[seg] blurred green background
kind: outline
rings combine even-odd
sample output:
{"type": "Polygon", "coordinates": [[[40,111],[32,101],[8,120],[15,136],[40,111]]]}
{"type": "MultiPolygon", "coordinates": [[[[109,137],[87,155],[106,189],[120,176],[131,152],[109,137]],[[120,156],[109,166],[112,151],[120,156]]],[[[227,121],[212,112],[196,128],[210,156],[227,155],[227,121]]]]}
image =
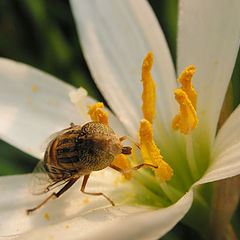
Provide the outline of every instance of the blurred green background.
{"type": "MultiPolygon", "coordinates": [[[[51,74],[77,87],[82,86],[87,89],[90,95],[99,100],[104,100],[93,81],[83,56],[76,31],[74,22],[68,0],[50,0],[39,0],[35,1],[31,0],[13,0],[11,1],[0,1],[0,56],[26,63],[51,74]]],[[[151,5],[158,18],[167,40],[174,62],[176,58],[176,32],[177,20],[178,0],[149,0],[151,5]]],[[[38,160],[26,154],[2,141],[0,141],[0,175],[7,175],[28,173],[32,171],[38,160]]],[[[239,54],[233,75],[230,87],[230,93],[233,97],[232,109],[234,109],[240,102],[240,58],[239,54]]],[[[193,231],[179,223],[164,239],[199,239],[197,234],[193,231]]]]}

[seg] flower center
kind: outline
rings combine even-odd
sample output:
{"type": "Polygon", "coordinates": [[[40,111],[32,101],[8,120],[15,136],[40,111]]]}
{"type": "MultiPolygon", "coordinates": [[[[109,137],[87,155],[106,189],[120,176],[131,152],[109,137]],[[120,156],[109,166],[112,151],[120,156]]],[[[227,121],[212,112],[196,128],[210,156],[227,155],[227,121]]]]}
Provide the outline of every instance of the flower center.
{"type": "MultiPolygon", "coordinates": [[[[173,170],[160,154],[160,150],[153,140],[153,128],[152,126],[156,112],[155,108],[156,98],[156,85],[152,78],[151,71],[154,59],[152,52],[149,52],[144,59],[142,66],[142,80],[143,86],[142,99],[143,103],[141,108],[143,115],[143,119],[140,121],[139,132],[140,149],[141,157],[135,152],[135,147],[133,147],[131,157],[135,165],[143,162],[158,167],[156,168],[139,170],[133,174],[131,171],[124,174],[124,178],[128,180],[132,180],[136,190],[134,198],[130,201],[134,203],[140,202],[142,204],[161,207],[168,206],[179,199],[186,190],[183,190],[182,187],[178,189],[179,183],[179,179],[173,177],[173,170]],[[169,183],[164,181],[172,179],[169,183]]],[[[193,87],[191,80],[195,71],[195,66],[189,66],[182,73],[178,80],[182,85],[181,89],[174,90],[175,98],[179,105],[179,114],[176,115],[172,121],[172,127],[174,131],[178,130],[187,136],[186,152],[187,160],[191,172],[194,178],[197,178],[198,172],[193,151],[191,136],[191,131],[195,129],[198,123],[196,111],[197,94],[193,87]]],[[[88,106],[89,109],[88,114],[92,121],[96,121],[108,124],[108,114],[103,110],[104,104],[99,102],[92,106],[88,106]]],[[[129,169],[132,167],[128,155],[120,154],[114,159],[113,164],[121,169],[129,169]]],[[[175,158],[179,158],[181,151],[175,155],[171,155],[175,158]]],[[[170,155],[165,150],[166,157],[169,158],[170,155]]]]}

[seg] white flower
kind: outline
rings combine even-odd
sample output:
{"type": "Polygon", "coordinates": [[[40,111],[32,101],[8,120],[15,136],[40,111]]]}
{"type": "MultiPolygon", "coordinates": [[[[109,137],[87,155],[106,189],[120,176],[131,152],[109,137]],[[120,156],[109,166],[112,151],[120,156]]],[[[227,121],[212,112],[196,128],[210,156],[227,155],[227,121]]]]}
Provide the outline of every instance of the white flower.
{"type": "MultiPolygon", "coordinates": [[[[95,81],[119,120],[112,115],[110,119],[111,126],[121,136],[127,133],[135,137],[141,116],[141,97],[140,68],[142,60],[150,49],[154,54],[155,60],[152,74],[157,86],[157,111],[154,135],[164,157],[172,166],[175,174],[173,180],[161,188],[168,193],[172,193],[171,187],[180,191],[189,191],[168,208],[152,209],[145,206],[132,206],[120,201],[116,207],[109,206],[105,199],[89,197],[89,203],[84,203],[87,197],[80,193],[78,183],[59,199],[50,202],[44,207],[30,216],[25,215],[25,210],[43,200],[43,196],[31,196],[28,192],[29,175],[0,177],[0,198],[0,228],[1,236],[12,235],[12,238],[27,239],[113,239],[146,239],[156,239],[171,229],[186,213],[190,209],[194,195],[193,190],[196,185],[237,175],[240,171],[240,123],[240,107],[236,109],[216,136],[216,128],[225,93],[231,76],[239,46],[240,32],[240,16],[238,12],[240,5],[239,0],[201,0],[181,0],[179,7],[177,76],[187,66],[193,64],[198,68],[193,80],[198,96],[197,108],[199,119],[199,125],[193,132],[192,139],[186,139],[171,129],[171,121],[178,111],[173,92],[177,85],[174,68],[164,36],[151,9],[146,1],[123,0],[81,1],[73,0],[71,3],[84,53],[95,81]],[[188,167],[194,162],[196,173],[188,167]]],[[[1,83],[0,94],[0,132],[1,138],[22,150],[28,152],[36,157],[41,157],[40,145],[51,133],[67,126],[71,122],[84,123],[67,96],[74,88],[28,66],[1,58],[0,67],[0,79],[1,83]]],[[[119,174],[106,169],[103,174],[100,172],[90,179],[87,189],[92,192],[100,190],[115,199],[118,193],[126,193],[132,190],[131,184],[117,184],[112,182],[119,174]]],[[[87,98],[87,103],[92,104],[94,100],[87,98]]]]}

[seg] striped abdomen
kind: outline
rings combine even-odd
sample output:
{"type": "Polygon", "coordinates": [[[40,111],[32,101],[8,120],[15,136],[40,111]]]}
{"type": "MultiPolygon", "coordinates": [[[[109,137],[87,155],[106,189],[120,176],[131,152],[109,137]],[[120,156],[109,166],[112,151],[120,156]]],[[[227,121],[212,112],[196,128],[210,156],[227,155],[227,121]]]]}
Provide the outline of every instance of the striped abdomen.
{"type": "Polygon", "coordinates": [[[58,180],[64,179],[70,177],[75,174],[76,174],[77,170],[77,163],[79,162],[79,158],[77,149],[76,144],[76,140],[79,135],[81,128],[80,126],[76,126],[73,128],[71,128],[65,131],[54,139],[49,145],[45,153],[44,161],[45,163],[45,167],[51,179],[58,180]]]}

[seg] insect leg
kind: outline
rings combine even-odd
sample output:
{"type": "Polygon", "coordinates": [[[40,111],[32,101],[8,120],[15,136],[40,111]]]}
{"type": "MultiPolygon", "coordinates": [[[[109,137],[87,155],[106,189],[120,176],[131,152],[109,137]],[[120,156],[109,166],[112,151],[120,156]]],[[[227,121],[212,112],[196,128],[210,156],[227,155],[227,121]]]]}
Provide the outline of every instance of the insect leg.
{"type": "Polygon", "coordinates": [[[109,167],[113,168],[115,170],[120,172],[121,173],[127,173],[132,171],[137,170],[143,167],[149,167],[158,168],[158,167],[151,164],[144,163],[139,165],[138,165],[132,168],[125,170],[118,167],[112,164],[109,165],[109,167]]]}
{"type": "Polygon", "coordinates": [[[69,180],[66,185],[62,188],[56,193],[55,192],[53,193],[44,200],[44,201],[34,208],[26,210],[27,215],[28,215],[32,212],[36,210],[42,206],[46,203],[52,198],[57,198],[70,188],[79,178],[73,178],[69,180]]]}
{"type": "Polygon", "coordinates": [[[119,139],[121,142],[127,139],[131,141],[133,143],[140,149],[140,147],[139,143],[138,143],[132,138],[128,136],[122,136],[124,137],[120,137],[119,139]]]}
{"type": "Polygon", "coordinates": [[[102,196],[108,200],[112,205],[113,206],[115,206],[115,203],[108,197],[104,194],[100,192],[98,193],[93,193],[85,192],[85,188],[89,177],[90,175],[89,173],[88,175],[84,175],[84,176],[81,188],[81,192],[83,192],[85,194],[97,196],[102,196]]]}

